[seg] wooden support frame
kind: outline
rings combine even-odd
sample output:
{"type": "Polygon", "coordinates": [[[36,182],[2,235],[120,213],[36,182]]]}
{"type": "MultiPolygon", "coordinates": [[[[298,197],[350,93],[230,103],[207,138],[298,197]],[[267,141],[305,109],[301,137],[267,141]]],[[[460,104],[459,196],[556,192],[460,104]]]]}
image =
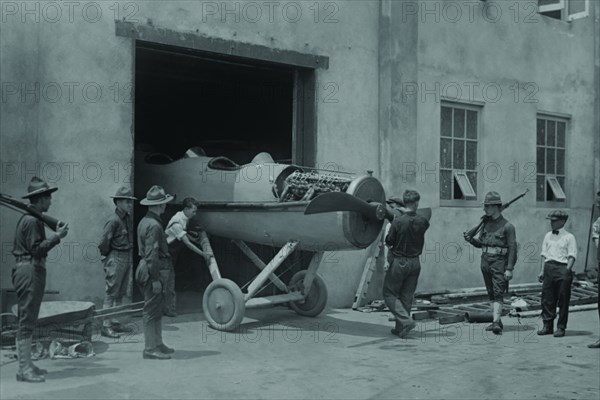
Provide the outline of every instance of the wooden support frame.
{"type": "MultiPolygon", "coordinates": [[[[267,265],[241,240],[233,240],[233,243],[237,245],[240,249],[261,271],[265,269],[267,265]]],[[[289,291],[287,285],[276,276],[275,274],[271,273],[268,278],[277,288],[286,293],[290,292],[289,291]]]]}
{"type": "Polygon", "coordinates": [[[260,288],[266,281],[270,276],[296,248],[298,245],[298,241],[290,241],[283,246],[276,255],[256,277],[248,287],[248,291],[244,297],[245,301],[249,300],[257,293],[260,288]]]}

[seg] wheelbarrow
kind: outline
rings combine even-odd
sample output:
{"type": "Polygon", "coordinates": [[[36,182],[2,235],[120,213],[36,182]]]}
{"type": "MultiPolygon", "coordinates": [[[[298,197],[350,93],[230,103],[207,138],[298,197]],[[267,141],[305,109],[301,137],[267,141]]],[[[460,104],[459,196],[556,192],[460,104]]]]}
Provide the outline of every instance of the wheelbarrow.
{"type": "MultiPolygon", "coordinates": [[[[68,338],[91,341],[95,325],[101,326],[103,319],[126,315],[134,315],[142,312],[144,301],[99,310],[95,310],[95,304],[91,302],[77,301],[49,301],[41,303],[37,324],[33,336],[38,339],[69,336],[68,338]]],[[[0,314],[2,329],[2,345],[9,344],[16,335],[18,324],[18,307],[15,303],[11,309],[11,313],[0,314]]]]}

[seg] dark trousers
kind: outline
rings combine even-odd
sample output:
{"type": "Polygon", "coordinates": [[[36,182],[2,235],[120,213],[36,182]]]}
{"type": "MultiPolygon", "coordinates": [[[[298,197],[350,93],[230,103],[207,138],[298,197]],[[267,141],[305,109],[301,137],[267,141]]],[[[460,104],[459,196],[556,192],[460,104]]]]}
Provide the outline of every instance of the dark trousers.
{"type": "Polygon", "coordinates": [[[32,337],[33,331],[36,326],[40,308],[45,289],[46,277],[46,269],[42,267],[36,267],[30,262],[19,262],[12,271],[12,282],[18,298],[18,316],[19,322],[18,327],[17,340],[27,339],[32,337]]]}
{"type": "Polygon", "coordinates": [[[481,269],[485,285],[490,301],[497,302],[503,302],[503,295],[505,292],[507,287],[507,283],[504,275],[507,262],[507,256],[482,254],[481,259],[481,269]]]}
{"type": "Polygon", "coordinates": [[[387,306],[396,319],[396,328],[401,329],[412,323],[410,314],[412,306],[414,295],[416,289],[421,268],[419,258],[393,257],[391,261],[383,283],[383,298],[387,306]]]}
{"type": "Polygon", "coordinates": [[[551,325],[556,317],[556,306],[560,307],[559,316],[557,324],[557,328],[566,329],[568,320],[568,312],[571,294],[571,286],[573,278],[573,274],[566,269],[566,264],[562,264],[551,261],[544,263],[544,266],[541,306],[542,306],[542,317],[544,324],[551,325]]]}
{"type": "Polygon", "coordinates": [[[176,313],[176,301],[175,278],[175,267],[184,248],[184,244],[177,239],[173,244],[169,245],[169,253],[171,257],[171,265],[169,270],[161,270],[161,274],[163,281],[165,284],[164,294],[165,298],[163,309],[165,313],[176,313]]]}
{"type": "MultiPolygon", "coordinates": [[[[142,313],[144,329],[145,346],[145,350],[153,350],[162,343],[162,319],[164,303],[164,295],[162,291],[159,293],[153,293],[151,280],[148,280],[143,286],[139,286],[144,295],[144,305],[142,313]]],[[[163,283],[163,290],[164,292],[164,281],[163,283]]]]}
{"type": "MultiPolygon", "coordinates": [[[[103,308],[108,308],[121,305],[123,296],[130,292],[129,287],[131,279],[131,270],[132,264],[130,251],[122,251],[112,250],[104,261],[105,283],[105,296],[103,308]]],[[[106,326],[110,326],[111,323],[110,319],[105,319],[103,323],[106,326]]]]}

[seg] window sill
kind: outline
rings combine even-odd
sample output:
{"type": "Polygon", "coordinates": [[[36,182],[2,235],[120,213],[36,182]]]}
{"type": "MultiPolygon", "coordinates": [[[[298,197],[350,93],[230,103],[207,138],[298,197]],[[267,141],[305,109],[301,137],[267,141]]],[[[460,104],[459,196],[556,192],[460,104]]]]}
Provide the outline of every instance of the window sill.
{"type": "Polygon", "coordinates": [[[476,208],[481,208],[483,207],[482,203],[476,200],[440,200],[440,207],[453,207],[476,208]]]}
{"type": "Polygon", "coordinates": [[[569,205],[567,200],[563,201],[536,201],[536,207],[539,208],[569,208],[569,205]]]}

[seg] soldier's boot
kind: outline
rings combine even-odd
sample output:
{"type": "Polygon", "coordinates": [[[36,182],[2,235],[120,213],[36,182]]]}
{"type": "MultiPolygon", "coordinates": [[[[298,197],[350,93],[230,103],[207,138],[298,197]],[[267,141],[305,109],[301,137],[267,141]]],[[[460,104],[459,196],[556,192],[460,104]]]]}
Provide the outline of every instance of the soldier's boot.
{"type": "Polygon", "coordinates": [[[38,374],[35,371],[32,366],[31,357],[31,344],[32,340],[30,336],[29,338],[21,339],[17,340],[17,351],[19,367],[18,371],[16,375],[16,380],[22,382],[27,382],[36,383],[45,382],[45,378],[44,375],[38,374]]]}
{"type": "Polygon", "coordinates": [[[31,367],[37,375],[44,375],[48,373],[49,372],[45,369],[40,368],[36,366],[33,362],[31,358],[30,359],[30,365],[31,367]]]}
{"type": "Polygon", "coordinates": [[[542,329],[537,332],[538,335],[544,335],[553,334],[554,330],[553,329],[553,320],[549,321],[544,321],[544,324],[542,329]]]}
{"type": "Polygon", "coordinates": [[[159,343],[159,337],[157,336],[156,323],[160,324],[160,320],[154,320],[144,325],[144,334],[146,343],[145,348],[143,352],[143,359],[151,359],[166,360],[172,358],[160,351],[159,343]]]}
{"type": "Polygon", "coordinates": [[[493,305],[493,313],[492,332],[497,335],[502,334],[503,326],[501,319],[502,313],[502,303],[500,302],[494,302],[493,305]]]}
{"type": "MultiPolygon", "coordinates": [[[[492,331],[494,325],[492,321],[485,329],[485,331],[492,331]]],[[[493,316],[493,309],[494,311],[493,304],[495,303],[490,303],[490,311],[492,314],[493,316]]]]}
{"type": "Polygon", "coordinates": [[[171,348],[164,344],[162,337],[162,324],[161,320],[157,320],[156,322],[155,320],[155,330],[157,349],[162,353],[167,354],[171,354],[175,352],[176,351],[172,348],[171,348]]]}
{"type": "Polygon", "coordinates": [[[144,345],[145,350],[151,350],[155,349],[156,345],[154,322],[155,321],[150,321],[148,322],[144,321],[143,323],[144,341],[145,347],[144,345]]]}

